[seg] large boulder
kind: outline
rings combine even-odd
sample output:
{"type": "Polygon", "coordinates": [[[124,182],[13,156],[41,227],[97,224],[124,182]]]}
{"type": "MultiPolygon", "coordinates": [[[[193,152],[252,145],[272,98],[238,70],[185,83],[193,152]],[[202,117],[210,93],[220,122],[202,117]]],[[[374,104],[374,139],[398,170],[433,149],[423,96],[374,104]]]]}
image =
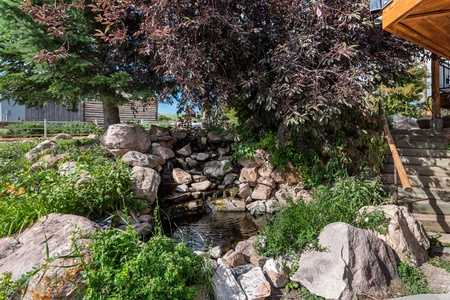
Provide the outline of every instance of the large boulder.
{"type": "Polygon", "coordinates": [[[55,142],[51,140],[45,140],[39,144],[34,148],[25,154],[25,157],[28,161],[33,162],[45,154],[52,153],[58,148],[58,144],[55,142]]]}
{"type": "Polygon", "coordinates": [[[161,180],[159,173],[153,169],[142,167],[136,166],[132,168],[132,178],[134,182],[132,189],[136,196],[144,198],[148,200],[149,204],[153,204],[155,200],[161,180]]]}
{"type": "Polygon", "coordinates": [[[360,209],[359,214],[364,219],[364,214],[376,212],[378,211],[383,213],[387,219],[388,225],[386,234],[374,232],[379,238],[383,240],[394,249],[401,260],[411,264],[414,266],[420,266],[428,260],[428,250],[430,247],[429,239],[423,226],[414,216],[409,213],[406,207],[393,205],[387,205],[383,206],[367,206],[360,209]]]}
{"type": "Polygon", "coordinates": [[[372,233],[366,230],[356,228],[345,223],[340,222],[330,224],[323,229],[318,238],[318,244],[324,251],[314,251],[304,254],[300,257],[298,270],[290,279],[301,284],[313,293],[328,299],[356,299],[358,294],[373,295],[390,284],[391,280],[398,278],[397,268],[398,256],[392,248],[372,233]]]}
{"type": "Polygon", "coordinates": [[[150,148],[151,144],[149,135],[142,127],[137,125],[123,124],[114,124],[109,126],[105,133],[100,137],[100,141],[102,145],[106,148],[112,153],[117,156],[121,156],[130,151],[134,150],[143,153],[147,152],[150,148]]]}
{"type": "MultiPolygon", "coordinates": [[[[84,217],[54,213],[42,217],[38,222],[24,232],[15,237],[0,238],[0,274],[7,272],[12,272],[12,280],[18,280],[21,276],[39,265],[43,266],[35,275],[31,277],[28,289],[23,299],[76,299],[86,287],[81,274],[83,267],[78,257],[68,257],[75,251],[72,238],[76,232],[80,236],[101,230],[100,226],[84,217]],[[52,258],[51,262],[47,262],[47,257],[52,258]]],[[[76,240],[77,247],[85,254],[89,239],[81,238],[76,240]]],[[[84,255],[83,260],[87,263],[90,255],[84,255]]]]}

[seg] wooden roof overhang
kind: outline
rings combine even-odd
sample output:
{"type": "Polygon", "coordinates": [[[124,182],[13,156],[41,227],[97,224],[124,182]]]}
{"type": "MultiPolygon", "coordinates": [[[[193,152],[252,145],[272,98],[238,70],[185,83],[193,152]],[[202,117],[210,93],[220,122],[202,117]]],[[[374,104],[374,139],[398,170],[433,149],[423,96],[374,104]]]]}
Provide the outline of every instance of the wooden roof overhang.
{"type": "Polygon", "coordinates": [[[384,8],[382,12],[382,25],[383,29],[424,48],[438,55],[450,60],[450,0],[394,0],[384,8]]]}

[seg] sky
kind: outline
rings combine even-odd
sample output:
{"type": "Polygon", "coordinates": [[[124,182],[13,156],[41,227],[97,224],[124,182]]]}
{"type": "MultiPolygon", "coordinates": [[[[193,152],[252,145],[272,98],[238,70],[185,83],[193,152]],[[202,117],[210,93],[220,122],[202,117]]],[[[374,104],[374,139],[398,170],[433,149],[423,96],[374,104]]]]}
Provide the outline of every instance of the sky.
{"type": "Polygon", "coordinates": [[[177,110],[177,105],[175,103],[171,105],[164,103],[165,104],[159,103],[158,108],[158,113],[161,114],[176,114],[177,110]]]}

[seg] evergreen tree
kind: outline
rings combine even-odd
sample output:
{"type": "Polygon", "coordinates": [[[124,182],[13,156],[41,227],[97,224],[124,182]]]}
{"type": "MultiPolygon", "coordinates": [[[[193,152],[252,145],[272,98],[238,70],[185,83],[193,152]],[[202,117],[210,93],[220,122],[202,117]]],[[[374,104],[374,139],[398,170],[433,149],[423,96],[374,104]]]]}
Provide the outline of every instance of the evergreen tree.
{"type": "MultiPolygon", "coordinates": [[[[95,21],[96,16],[87,5],[62,3],[44,0],[33,6],[29,2],[23,6],[19,0],[0,0],[0,9],[2,13],[0,19],[0,92],[4,98],[14,99],[17,103],[35,106],[41,106],[53,101],[75,108],[79,101],[102,100],[105,123],[105,128],[111,124],[120,122],[118,106],[133,100],[153,100],[161,86],[161,82],[153,71],[154,55],[150,52],[138,55],[137,41],[130,39],[118,45],[105,42],[95,35],[101,24],[95,21]]],[[[141,15],[129,13],[125,19],[130,36],[139,28],[141,15]]]]}

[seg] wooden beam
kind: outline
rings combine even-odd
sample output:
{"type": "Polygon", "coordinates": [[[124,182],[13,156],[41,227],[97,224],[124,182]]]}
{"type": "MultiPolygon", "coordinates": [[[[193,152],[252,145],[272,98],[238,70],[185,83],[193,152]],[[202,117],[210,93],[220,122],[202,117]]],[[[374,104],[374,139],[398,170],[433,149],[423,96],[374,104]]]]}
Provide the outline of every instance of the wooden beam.
{"type": "Polygon", "coordinates": [[[394,34],[408,41],[426,49],[438,55],[450,60],[450,50],[439,45],[439,43],[434,42],[427,37],[420,33],[415,31],[409,27],[402,23],[397,23],[383,29],[394,34]]]}
{"type": "Polygon", "coordinates": [[[417,14],[410,15],[403,19],[406,20],[418,20],[426,18],[436,17],[447,16],[445,15],[450,15],[450,9],[446,10],[429,12],[417,14]]]}
{"type": "Polygon", "coordinates": [[[400,21],[408,15],[416,6],[420,4],[424,0],[396,0],[392,2],[387,6],[383,9],[382,18],[382,28],[385,29],[390,26],[400,21]]]}
{"type": "Polygon", "coordinates": [[[434,109],[433,110],[433,114],[435,119],[440,119],[441,117],[441,109],[440,88],[440,74],[439,76],[440,70],[439,59],[438,55],[434,54],[432,56],[431,74],[432,80],[431,86],[432,84],[432,91],[433,105],[434,109]]]}

